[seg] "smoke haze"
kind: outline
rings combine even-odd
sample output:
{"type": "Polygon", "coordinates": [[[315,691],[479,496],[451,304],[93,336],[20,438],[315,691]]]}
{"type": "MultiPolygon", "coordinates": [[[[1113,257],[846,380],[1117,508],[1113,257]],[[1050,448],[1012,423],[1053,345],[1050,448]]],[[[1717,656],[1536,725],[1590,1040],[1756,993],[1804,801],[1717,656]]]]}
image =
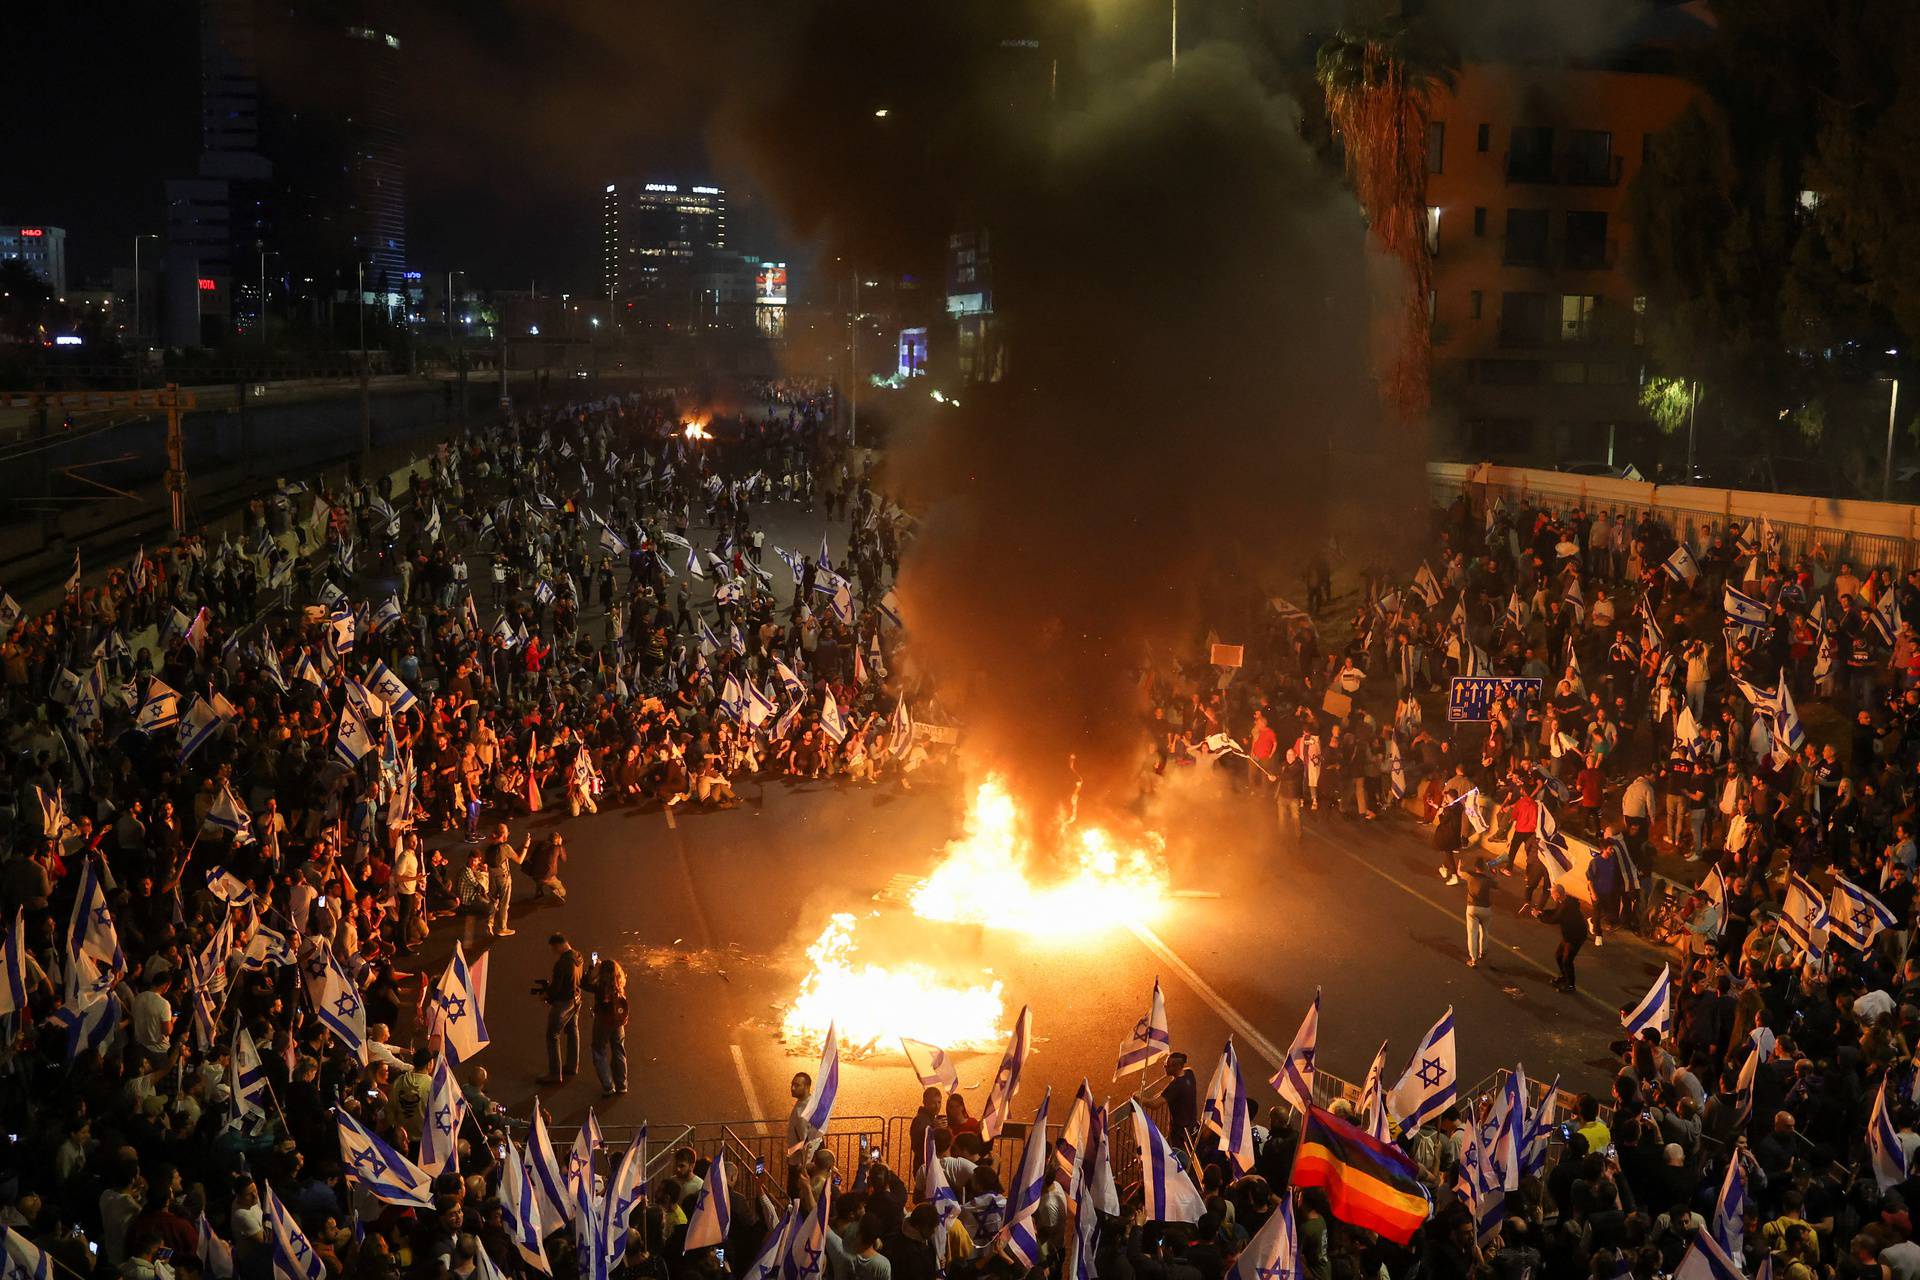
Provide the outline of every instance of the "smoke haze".
{"type": "Polygon", "coordinates": [[[1223,42],[1182,49],[1177,76],[1169,76],[1164,50],[1126,32],[1040,37],[1038,58],[1001,41],[1047,29],[1043,16],[1003,5],[906,15],[891,7],[841,2],[819,8],[790,81],[723,134],[804,235],[821,237],[825,256],[887,269],[925,265],[954,230],[988,232],[994,310],[1006,323],[1007,375],[999,384],[966,387],[959,408],[937,411],[895,443],[887,483],[925,520],[899,584],[918,655],[964,706],[970,756],[1004,770],[1031,801],[1063,788],[1070,751],[1095,794],[1122,795],[1137,758],[1142,655],[1189,654],[1211,624],[1201,600],[1226,588],[1296,591],[1301,558],[1343,514],[1354,536],[1418,528],[1421,438],[1383,420],[1368,369],[1369,276],[1363,220],[1346,188],[1298,135],[1296,105],[1265,90],[1243,50],[1223,42]],[[887,31],[879,49],[860,32],[887,31]]]}

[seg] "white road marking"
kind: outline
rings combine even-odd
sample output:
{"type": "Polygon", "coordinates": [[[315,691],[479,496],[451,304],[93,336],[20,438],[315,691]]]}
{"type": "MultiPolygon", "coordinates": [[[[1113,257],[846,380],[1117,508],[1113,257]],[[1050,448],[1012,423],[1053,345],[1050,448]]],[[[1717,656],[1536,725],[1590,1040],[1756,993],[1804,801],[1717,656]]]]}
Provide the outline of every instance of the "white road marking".
{"type": "MultiPolygon", "coordinates": [[[[1315,839],[1434,909],[1459,924],[1464,932],[1464,908],[1457,910],[1442,903],[1326,836],[1316,832],[1309,832],[1315,839]]],[[[1496,938],[1488,937],[1489,944],[1507,951],[1518,960],[1553,978],[1559,978],[1558,970],[1531,957],[1512,944],[1496,938]]],[[[1611,1011],[1616,1007],[1584,988],[1573,993],[1598,1008],[1611,1011]]]]}
{"type": "Polygon", "coordinates": [[[731,1044],[730,1049],[739,1082],[743,1090],[749,1115],[758,1118],[763,1115],[758,1097],[750,1076],[742,1049],[738,1044],[731,1044]]]}
{"type": "Polygon", "coordinates": [[[1149,928],[1134,922],[1126,927],[1143,946],[1175,971],[1185,983],[1206,1001],[1244,1043],[1256,1049],[1276,1073],[1279,1069],[1286,1055],[1270,1041],[1243,1015],[1149,928]]]}
{"type": "Polygon", "coordinates": [[[666,824],[669,830],[677,830],[677,824],[674,815],[673,806],[663,806],[663,812],[666,824]]]}

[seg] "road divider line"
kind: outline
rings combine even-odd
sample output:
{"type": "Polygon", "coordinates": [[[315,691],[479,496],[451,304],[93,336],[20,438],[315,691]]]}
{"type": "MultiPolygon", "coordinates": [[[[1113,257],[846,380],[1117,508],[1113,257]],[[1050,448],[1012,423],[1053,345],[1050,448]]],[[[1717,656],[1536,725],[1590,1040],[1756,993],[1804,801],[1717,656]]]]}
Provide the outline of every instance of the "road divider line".
{"type": "MultiPolygon", "coordinates": [[[[1397,887],[1414,898],[1428,905],[1460,926],[1464,937],[1464,904],[1458,909],[1447,906],[1330,838],[1317,832],[1306,832],[1324,845],[1397,887]]],[[[1489,936],[1488,943],[1507,952],[1517,959],[1551,978],[1559,978],[1558,970],[1539,961],[1522,951],[1514,944],[1489,936]]],[[[1574,994],[1597,1008],[1613,1012],[1616,1006],[1584,989],[1576,989],[1574,994]]]]}
{"type": "Polygon", "coordinates": [[[1195,970],[1146,925],[1131,923],[1126,927],[1146,949],[1168,966],[1225,1021],[1237,1037],[1260,1054],[1275,1073],[1279,1070],[1285,1055],[1195,970]]]}
{"type": "Polygon", "coordinates": [[[749,1115],[756,1117],[763,1116],[756,1090],[752,1082],[741,1046],[736,1043],[729,1046],[738,1079],[743,1091],[749,1115]]]}

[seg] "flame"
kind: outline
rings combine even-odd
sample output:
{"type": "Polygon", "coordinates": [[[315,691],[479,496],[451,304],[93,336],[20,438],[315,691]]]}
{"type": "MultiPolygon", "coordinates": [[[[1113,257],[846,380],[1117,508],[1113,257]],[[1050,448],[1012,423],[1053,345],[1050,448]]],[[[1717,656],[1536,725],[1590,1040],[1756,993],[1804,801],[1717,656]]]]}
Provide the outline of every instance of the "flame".
{"type": "MultiPolygon", "coordinates": [[[[976,789],[960,838],[950,843],[935,870],[910,896],[911,909],[922,919],[1016,931],[1042,941],[1053,941],[1158,918],[1168,898],[1169,879],[1160,836],[1149,832],[1136,844],[1124,843],[1102,827],[1062,825],[1059,844],[1071,854],[1071,866],[1059,876],[1035,878],[1036,852],[1022,829],[1020,809],[1000,778],[991,776],[976,789]]],[[[862,1050],[893,1049],[901,1036],[953,1049],[994,1049],[1003,1039],[1001,985],[956,985],[921,962],[889,966],[855,958],[857,923],[852,915],[838,914],[806,952],[812,966],[782,1023],[788,1042],[817,1049],[829,1025],[837,1025],[842,1045],[862,1050]]]]}
{"type": "Polygon", "coordinates": [[[817,1049],[830,1025],[835,1026],[842,1046],[851,1052],[896,1047],[900,1036],[955,1049],[989,1049],[1001,1039],[1000,1021],[1003,1015],[1002,984],[959,986],[945,982],[924,964],[910,963],[889,968],[854,958],[856,922],[852,914],[838,913],[806,952],[813,965],[783,1020],[783,1031],[790,1042],[817,1049]]]}
{"type": "Polygon", "coordinates": [[[1034,852],[1021,832],[1017,806],[999,778],[991,776],[978,787],[962,838],[949,845],[945,858],[910,899],[915,913],[923,918],[1021,931],[1042,938],[1077,935],[1157,917],[1167,898],[1169,883],[1160,836],[1149,832],[1141,845],[1124,846],[1100,827],[1066,828],[1061,843],[1072,848],[1076,861],[1068,876],[1050,883],[1037,883],[1026,873],[1034,852]]]}
{"type": "Polygon", "coordinates": [[[684,438],[691,440],[712,440],[712,435],[707,428],[711,418],[710,414],[689,416],[682,420],[684,438]]]}

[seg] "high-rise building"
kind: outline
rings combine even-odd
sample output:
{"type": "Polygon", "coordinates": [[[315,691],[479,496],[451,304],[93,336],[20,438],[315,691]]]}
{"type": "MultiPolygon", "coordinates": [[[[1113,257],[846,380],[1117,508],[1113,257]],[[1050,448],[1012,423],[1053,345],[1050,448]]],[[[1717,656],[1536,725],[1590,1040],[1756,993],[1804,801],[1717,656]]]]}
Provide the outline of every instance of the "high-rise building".
{"type": "Polygon", "coordinates": [[[708,268],[712,259],[728,249],[726,192],[718,186],[647,180],[606,183],[601,210],[602,240],[600,272],[602,288],[616,308],[636,298],[674,290],[708,268]]]}
{"type": "Polygon", "coordinates": [[[58,226],[16,225],[0,225],[0,261],[18,261],[32,274],[49,285],[57,297],[67,294],[66,247],[66,231],[58,226]]]}
{"type": "Polygon", "coordinates": [[[201,147],[196,176],[167,183],[165,341],[178,344],[202,343],[253,330],[271,299],[263,294],[285,292],[275,309],[296,307],[315,317],[363,288],[368,304],[399,308],[406,290],[406,155],[401,109],[402,43],[379,0],[200,0],[201,147]]]}

